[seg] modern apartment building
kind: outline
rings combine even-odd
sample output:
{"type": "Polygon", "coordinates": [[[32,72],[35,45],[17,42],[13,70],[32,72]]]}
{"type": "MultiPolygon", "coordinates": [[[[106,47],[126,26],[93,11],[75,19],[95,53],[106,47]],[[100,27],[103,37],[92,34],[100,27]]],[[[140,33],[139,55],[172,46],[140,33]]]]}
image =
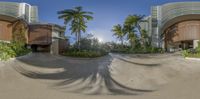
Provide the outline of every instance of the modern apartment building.
{"type": "Polygon", "coordinates": [[[38,18],[38,10],[37,6],[31,6],[30,4],[24,3],[7,2],[0,2],[0,14],[3,15],[12,17],[17,18],[21,18],[25,20],[26,20],[26,22],[30,23],[34,22],[38,22],[39,21],[38,18]]]}
{"type": "Polygon", "coordinates": [[[175,2],[173,3],[169,3],[157,6],[152,6],[151,11],[151,15],[147,17],[146,18],[147,22],[145,22],[141,23],[141,27],[147,31],[151,37],[152,41],[152,45],[156,47],[161,47],[167,50],[168,51],[174,51],[182,49],[194,48],[197,47],[197,43],[200,39],[200,2],[175,2]]]}
{"type": "Polygon", "coordinates": [[[13,40],[24,40],[28,46],[29,46],[35,50],[43,50],[51,52],[53,54],[58,54],[58,53],[63,51],[65,48],[67,44],[67,40],[64,35],[65,29],[64,27],[55,24],[49,23],[42,23],[39,21],[38,14],[38,10],[37,6],[33,6],[29,4],[25,3],[7,2],[0,2],[0,41],[9,42],[13,40]]]}

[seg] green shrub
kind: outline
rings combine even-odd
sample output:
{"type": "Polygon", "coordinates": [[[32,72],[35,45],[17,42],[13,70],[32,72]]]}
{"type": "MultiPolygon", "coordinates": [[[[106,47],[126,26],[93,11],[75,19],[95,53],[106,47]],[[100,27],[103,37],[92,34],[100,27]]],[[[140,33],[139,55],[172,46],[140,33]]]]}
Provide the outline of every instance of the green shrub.
{"type": "Polygon", "coordinates": [[[93,58],[103,56],[108,54],[108,53],[100,51],[75,51],[77,50],[71,51],[69,50],[64,53],[65,56],[78,57],[91,58],[93,58]]]}
{"type": "Polygon", "coordinates": [[[197,51],[194,52],[190,50],[186,50],[182,51],[182,56],[187,57],[200,58],[200,52],[195,52],[197,51]]]}
{"type": "Polygon", "coordinates": [[[64,54],[63,52],[63,55],[72,57],[76,57],[89,58],[93,58],[103,56],[108,54],[109,53],[103,50],[104,49],[94,50],[79,50],[75,48],[71,48],[67,50],[66,50],[64,54]]]}
{"type": "Polygon", "coordinates": [[[14,42],[9,43],[1,42],[0,43],[0,60],[9,60],[7,59],[11,58],[24,55],[30,52],[30,50],[28,50],[28,49],[24,47],[24,43],[14,42]]]}
{"type": "Polygon", "coordinates": [[[118,53],[125,53],[129,54],[134,53],[144,54],[149,53],[162,53],[163,52],[162,48],[148,47],[145,48],[141,47],[132,48],[130,47],[125,47],[127,48],[122,48],[112,49],[111,52],[118,53]]]}
{"type": "Polygon", "coordinates": [[[198,46],[195,50],[200,53],[200,42],[198,42],[198,46]]]}
{"type": "Polygon", "coordinates": [[[187,57],[188,57],[189,53],[187,50],[183,50],[185,51],[182,51],[182,56],[187,57]]]}
{"type": "Polygon", "coordinates": [[[200,42],[198,42],[198,47],[194,49],[186,50],[182,51],[182,56],[187,57],[200,58],[200,42]]]}

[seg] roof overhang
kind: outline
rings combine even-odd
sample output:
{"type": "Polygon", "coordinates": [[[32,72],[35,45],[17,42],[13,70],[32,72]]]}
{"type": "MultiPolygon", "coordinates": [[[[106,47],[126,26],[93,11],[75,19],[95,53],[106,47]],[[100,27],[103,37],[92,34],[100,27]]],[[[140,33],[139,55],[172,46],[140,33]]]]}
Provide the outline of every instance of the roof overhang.
{"type": "Polygon", "coordinates": [[[39,22],[37,23],[30,23],[30,25],[47,25],[52,26],[54,31],[56,31],[63,32],[64,33],[66,29],[65,26],[61,26],[57,24],[51,23],[43,23],[39,22]]]}
{"type": "Polygon", "coordinates": [[[14,21],[18,20],[18,18],[10,16],[0,14],[0,20],[10,22],[16,22],[14,21]]]}

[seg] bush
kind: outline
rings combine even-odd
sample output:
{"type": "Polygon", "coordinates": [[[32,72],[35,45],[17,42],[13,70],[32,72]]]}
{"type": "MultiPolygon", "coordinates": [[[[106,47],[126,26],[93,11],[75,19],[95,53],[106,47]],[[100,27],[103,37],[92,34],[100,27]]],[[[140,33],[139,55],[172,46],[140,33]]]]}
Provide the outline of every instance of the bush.
{"type": "Polygon", "coordinates": [[[128,53],[126,54],[131,53],[131,52],[129,48],[119,48],[117,49],[112,49],[111,52],[116,53],[128,53]]]}
{"type": "Polygon", "coordinates": [[[200,42],[198,42],[198,47],[195,49],[191,49],[182,51],[182,55],[185,57],[191,57],[196,58],[200,58],[200,42]]]}
{"type": "Polygon", "coordinates": [[[99,57],[109,54],[107,52],[103,51],[88,51],[84,50],[86,51],[71,50],[67,50],[64,54],[66,56],[74,57],[78,57],[91,58],[99,57]]]}
{"type": "Polygon", "coordinates": [[[109,45],[105,43],[101,43],[97,40],[99,39],[93,38],[93,35],[89,34],[85,37],[80,39],[80,46],[77,41],[76,43],[75,43],[71,46],[69,46],[71,47],[62,54],[66,56],[76,57],[89,58],[93,58],[103,56],[108,54],[109,49],[109,45]]]}
{"type": "Polygon", "coordinates": [[[140,54],[155,53],[162,53],[162,51],[163,53],[162,48],[148,47],[144,48],[142,47],[130,48],[132,47],[127,47],[121,48],[120,46],[119,48],[115,48],[111,50],[111,52],[118,53],[125,53],[129,54],[134,53],[140,54]]]}
{"type": "Polygon", "coordinates": [[[183,51],[182,52],[182,56],[187,57],[189,54],[190,53],[186,50],[185,50],[183,51]]]}
{"type": "Polygon", "coordinates": [[[191,52],[187,50],[183,50],[185,51],[182,51],[182,55],[185,57],[191,57],[196,58],[200,58],[200,52],[194,53],[191,52]]]}
{"type": "Polygon", "coordinates": [[[198,42],[198,46],[195,50],[200,53],[200,42],[198,42]]]}
{"type": "Polygon", "coordinates": [[[0,60],[9,60],[7,59],[11,58],[24,55],[30,52],[30,50],[28,50],[28,49],[24,47],[24,43],[14,42],[9,43],[1,42],[0,43],[0,60]]]}

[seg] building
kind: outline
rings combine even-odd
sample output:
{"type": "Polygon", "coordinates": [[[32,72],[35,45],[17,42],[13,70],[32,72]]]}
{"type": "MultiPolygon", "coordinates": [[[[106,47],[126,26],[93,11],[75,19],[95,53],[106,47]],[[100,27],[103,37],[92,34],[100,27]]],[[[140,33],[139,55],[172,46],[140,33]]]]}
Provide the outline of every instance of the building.
{"type": "Polygon", "coordinates": [[[186,49],[193,48],[197,47],[197,43],[200,39],[200,2],[175,2],[173,3],[169,3],[157,6],[153,6],[151,9],[151,14],[150,16],[146,18],[147,22],[141,23],[141,27],[146,30],[147,30],[152,40],[152,45],[156,47],[161,47],[167,50],[168,51],[174,51],[182,49],[186,49]]]}
{"type": "Polygon", "coordinates": [[[67,40],[64,35],[65,29],[64,27],[55,24],[49,23],[43,23],[39,22],[38,14],[38,10],[37,6],[32,6],[29,4],[25,3],[5,2],[0,2],[0,41],[9,42],[15,40],[19,40],[23,41],[34,50],[47,51],[52,53],[53,54],[57,54],[65,50],[65,49],[67,45],[67,40]]]}

